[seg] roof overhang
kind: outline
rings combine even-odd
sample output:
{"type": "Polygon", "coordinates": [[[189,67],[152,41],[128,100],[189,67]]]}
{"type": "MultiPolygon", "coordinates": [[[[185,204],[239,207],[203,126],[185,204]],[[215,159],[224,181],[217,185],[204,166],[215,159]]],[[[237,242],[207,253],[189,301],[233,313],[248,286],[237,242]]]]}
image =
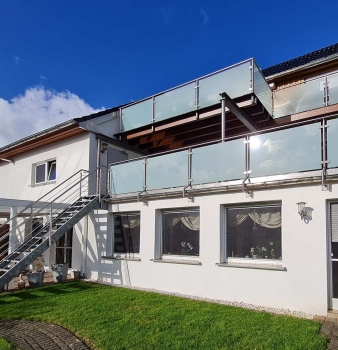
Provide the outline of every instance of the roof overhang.
{"type": "Polygon", "coordinates": [[[81,129],[76,121],[71,120],[40,132],[25,138],[1,148],[0,149],[0,161],[10,161],[16,156],[25,152],[65,139],[70,137],[76,135],[86,132],[82,127],[81,129]]]}

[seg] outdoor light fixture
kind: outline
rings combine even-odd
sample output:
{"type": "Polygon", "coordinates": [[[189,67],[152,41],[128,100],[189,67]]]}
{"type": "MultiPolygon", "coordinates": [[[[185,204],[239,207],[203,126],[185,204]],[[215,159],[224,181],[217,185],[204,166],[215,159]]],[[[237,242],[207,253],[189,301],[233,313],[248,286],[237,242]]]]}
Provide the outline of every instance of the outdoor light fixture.
{"type": "Polygon", "coordinates": [[[305,210],[305,206],[306,202],[299,202],[295,204],[299,205],[298,206],[298,213],[300,216],[302,220],[307,216],[307,211],[305,210]]]}
{"type": "Polygon", "coordinates": [[[104,153],[108,148],[108,144],[106,143],[102,143],[101,146],[101,153],[104,153]]]}

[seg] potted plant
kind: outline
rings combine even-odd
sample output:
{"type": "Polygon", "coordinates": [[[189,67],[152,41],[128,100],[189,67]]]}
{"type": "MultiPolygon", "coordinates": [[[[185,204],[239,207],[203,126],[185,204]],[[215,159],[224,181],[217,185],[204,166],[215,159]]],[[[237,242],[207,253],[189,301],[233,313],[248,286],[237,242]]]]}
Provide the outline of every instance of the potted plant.
{"type": "Polygon", "coordinates": [[[45,270],[44,267],[44,260],[43,256],[40,256],[33,262],[32,267],[32,272],[27,273],[27,277],[29,286],[31,287],[35,287],[39,286],[43,284],[45,270]]]}
{"type": "Polygon", "coordinates": [[[69,265],[68,263],[64,263],[62,264],[52,264],[51,267],[53,275],[54,282],[62,282],[66,280],[67,278],[68,269],[69,265]]]}

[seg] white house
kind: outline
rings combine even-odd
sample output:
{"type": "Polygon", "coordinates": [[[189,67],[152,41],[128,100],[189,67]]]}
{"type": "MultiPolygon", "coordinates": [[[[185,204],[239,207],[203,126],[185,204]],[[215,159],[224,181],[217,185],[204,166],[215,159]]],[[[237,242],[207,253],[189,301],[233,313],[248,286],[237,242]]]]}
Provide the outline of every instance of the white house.
{"type": "Polygon", "coordinates": [[[253,58],[142,100],[68,122],[19,141],[0,149],[0,210],[4,225],[0,229],[1,283],[7,283],[21,268],[44,250],[46,265],[58,262],[67,262],[87,277],[95,280],[217,299],[326,315],[328,310],[338,308],[338,122],[338,44],[261,70],[253,58]]]}

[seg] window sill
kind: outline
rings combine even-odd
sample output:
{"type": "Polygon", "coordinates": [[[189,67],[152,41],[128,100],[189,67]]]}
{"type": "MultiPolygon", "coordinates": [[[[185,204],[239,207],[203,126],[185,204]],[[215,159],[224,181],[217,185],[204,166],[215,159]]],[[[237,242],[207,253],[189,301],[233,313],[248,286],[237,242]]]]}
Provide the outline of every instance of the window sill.
{"type": "Polygon", "coordinates": [[[51,184],[55,184],[56,182],[56,180],[53,180],[51,181],[39,183],[35,183],[30,186],[32,187],[36,187],[43,186],[51,184]]]}
{"type": "Polygon", "coordinates": [[[285,271],[287,270],[285,266],[282,265],[282,262],[276,262],[268,261],[270,262],[256,260],[252,259],[245,259],[245,261],[243,260],[236,260],[238,261],[230,260],[225,261],[227,262],[221,263],[217,263],[216,265],[220,267],[229,267],[240,268],[259,269],[268,270],[285,271]]]}
{"type": "Polygon", "coordinates": [[[138,257],[133,257],[135,258],[129,257],[125,257],[109,256],[101,256],[101,259],[108,260],[118,260],[135,261],[140,261],[142,260],[138,257]]]}
{"type": "Polygon", "coordinates": [[[177,264],[194,265],[202,265],[200,261],[194,260],[188,260],[170,259],[151,259],[151,261],[158,263],[168,263],[177,264]]]}

